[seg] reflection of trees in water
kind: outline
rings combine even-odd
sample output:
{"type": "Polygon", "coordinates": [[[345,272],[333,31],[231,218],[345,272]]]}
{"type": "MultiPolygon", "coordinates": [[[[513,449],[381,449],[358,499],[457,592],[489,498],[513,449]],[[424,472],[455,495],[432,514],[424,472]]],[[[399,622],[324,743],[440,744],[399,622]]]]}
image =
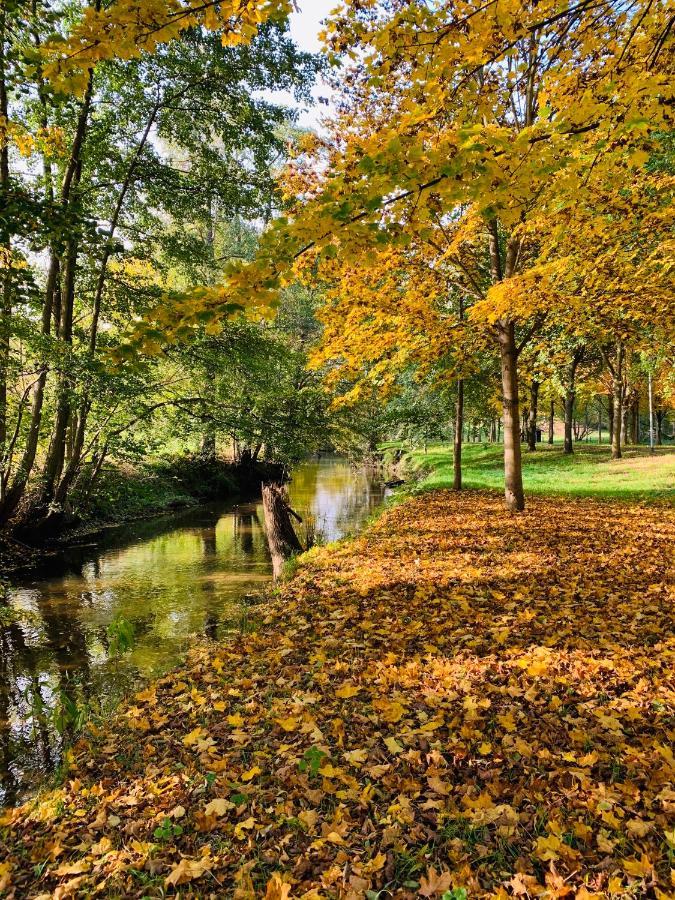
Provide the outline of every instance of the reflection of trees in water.
{"type": "Polygon", "coordinates": [[[216,524],[215,522],[210,527],[201,529],[201,536],[203,552],[203,556],[207,558],[216,556],[217,552],[217,545],[216,524]]]}
{"type": "Polygon", "coordinates": [[[42,677],[47,667],[43,665],[43,651],[27,646],[23,631],[17,623],[10,622],[0,629],[0,797],[7,803],[16,802],[20,786],[15,773],[15,762],[32,760],[32,765],[48,771],[53,767],[51,740],[45,713],[49,708],[48,698],[44,694],[45,686],[42,677]],[[23,723],[17,731],[12,722],[13,718],[19,718],[23,723]]]}
{"type": "Polygon", "coordinates": [[[261,533],[262,527],[256,506],[251,505],[237,507],[233,514],[234,522],[234,532],[235,542],[239,547],[242,553],[247,556],[253,556],[255,549],[254,532],[261,533]]]}
{"type": "Polygon", "coordinates": [[[360,525],[374,508],[381,503],[384,496],[384,487],[381,480],[375,474],[362,469],[357,470],[345,461],[328,458],[318,462],[305,464],[294,473],[290,486],[291,505],[304,517],[309,513],[316,519],[317,532],[324,540],[332,540],[338,538],[354,527],[360,525]]]}
{"type": "MultiPolygon", "coordinates": [[[[73,739],[73,725],[66,717],[61,735],[51,727],[54,712],[65,699],[79,706],[89,703],[92,693],[90,656],[87,638],[76,610],[74,615],[73,597],[62,592],[47,594],[38,591],[36,597],[41,637],[39,646],[32,646],[27,642],[22,625],[13,621],[0,629],[0,681],[0,775],[8,803],[16,796],[18,787],[14,769],[18,761],[22,765],[49,771],[60,754],[62,744],[73,739]]],[[[88,591],[80,596],[80,606],[92,601],[88,591]]]]}

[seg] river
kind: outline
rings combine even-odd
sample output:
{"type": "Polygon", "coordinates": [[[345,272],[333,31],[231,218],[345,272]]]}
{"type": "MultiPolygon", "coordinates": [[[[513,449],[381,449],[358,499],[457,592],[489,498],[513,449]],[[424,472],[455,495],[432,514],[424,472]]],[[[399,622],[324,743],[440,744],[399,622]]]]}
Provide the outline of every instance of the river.
{"type": "MultiPolygon", "coordinates": [[[[85,717],[105,715],[124,696],[148,678],[161,674],[178,665],[192,637],[222,638],[231,631],[248,628],[255,615],[255,595],[271,580],[272,566],[264,532],[261,503],[207,504],[178,514],[109,530],[94,543],[71,548],[47,569],[11,580],[6,607],[0,604],[0,804],[13,803],[40,784],[59,765],[64,747],[85,717]]],[[[334,456],[303,463],[293,471],[290,487],[291,505],[306,519],[314,521],[318,538],[325,543],[356,530],[383,499],[385,491],[381,479],[334,456]]]]}

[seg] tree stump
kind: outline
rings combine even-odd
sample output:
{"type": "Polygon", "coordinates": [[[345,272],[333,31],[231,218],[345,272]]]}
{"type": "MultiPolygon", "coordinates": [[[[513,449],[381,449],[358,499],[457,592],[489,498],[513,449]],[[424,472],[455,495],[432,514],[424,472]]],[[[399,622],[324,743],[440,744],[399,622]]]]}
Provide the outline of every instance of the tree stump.
{"type": "Polygon", "coordinates": [[[266,534],[272,559],[274,578],[279,577],[282,572],[284,562],[295,554],[303,552],[303,548],[294,530],[291,520],[291,515],[299,521],[303,520],[291,509],[287,501],[286,492],[282,484],[270,483],[262,486],[262,495],[266,534]]]}

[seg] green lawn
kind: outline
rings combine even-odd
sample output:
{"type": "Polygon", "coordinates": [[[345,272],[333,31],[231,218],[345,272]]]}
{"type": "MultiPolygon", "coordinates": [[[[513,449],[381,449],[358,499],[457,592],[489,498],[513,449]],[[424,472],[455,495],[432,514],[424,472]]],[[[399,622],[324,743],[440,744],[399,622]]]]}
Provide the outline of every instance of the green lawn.
{"type": "MultiPolygon", "coordinates": [[[[537,451],[532,453],[523,448],[523,475],[526,492],[638,500],[657,500],[675,497],[675,447],[658,448],[654,456],[644,447],[626,447],[624,459],[611,461],[609,447],[580,444],[576,446],[574,455],[565,455],[560,445],[539,445],[537,451]]],[[[501,445],[465,444],[463,450],[463,478],[465,488],[503,488],[503,449],[501,445]]],[[[448,445],[430,446],[427,452],[416,450],[407,454],[407,464],[420,478],[419,487],[423,489],[451,488],[453,480],[452,447],[448,445]]]]}

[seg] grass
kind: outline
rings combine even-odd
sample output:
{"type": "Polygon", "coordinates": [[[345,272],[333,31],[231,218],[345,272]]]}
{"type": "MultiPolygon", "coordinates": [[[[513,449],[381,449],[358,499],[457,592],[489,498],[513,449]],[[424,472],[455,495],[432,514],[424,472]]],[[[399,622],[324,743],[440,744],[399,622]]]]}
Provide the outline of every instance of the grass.
{"type": "MultiPolygon", "coordinates": [[[[672,499],[675,488],[675,447],[658,448],[652,456],[646,447],[627,447],[622,460],[611,460],[609,447],[582,444],[577,446],[573,455],[564,455],[561,445],[540,445],[534,453],[523,450],[523,479],[526,492],[530,493],[645,501],[672,499]]],[[[503,488],[503,445],[465,444],[463,450],[463,483],[466,488],[488,489],[503,488]]],[[[429,447],[426,453],[421,450],[411,451],[406,458],[407,467],[419,478],[418,488],[426,489],[452,488],[453,478],[452,448],[449,444],[429,447]]]]}

